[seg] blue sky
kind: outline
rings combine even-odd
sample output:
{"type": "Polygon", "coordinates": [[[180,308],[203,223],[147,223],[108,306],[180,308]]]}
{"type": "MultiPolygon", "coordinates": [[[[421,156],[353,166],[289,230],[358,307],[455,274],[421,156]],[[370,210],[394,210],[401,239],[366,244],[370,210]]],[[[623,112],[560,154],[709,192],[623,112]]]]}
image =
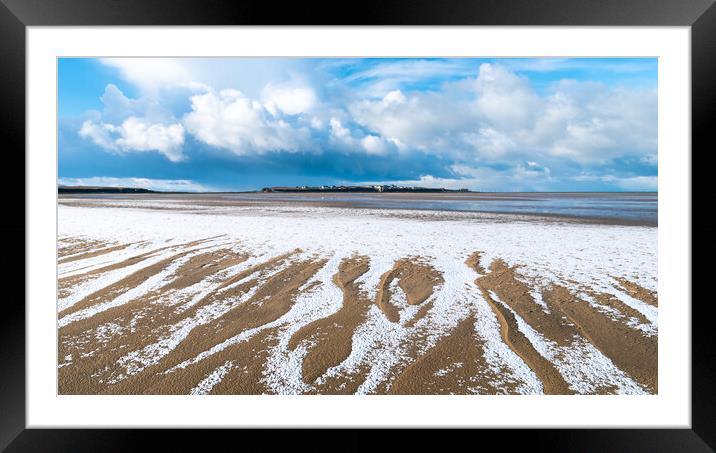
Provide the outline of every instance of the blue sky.
{"type": "Polygon", "coordinates": [[[140,186],[160,190],[249,190],[276,185],[389,183],[493,191],[626,191],[657,190],[657,59],[420,59],[170,58],[162,59],[126,58],[106,59],[62,58],[58,64],[58,135],[59,180],[61,184],[140,186]]]}

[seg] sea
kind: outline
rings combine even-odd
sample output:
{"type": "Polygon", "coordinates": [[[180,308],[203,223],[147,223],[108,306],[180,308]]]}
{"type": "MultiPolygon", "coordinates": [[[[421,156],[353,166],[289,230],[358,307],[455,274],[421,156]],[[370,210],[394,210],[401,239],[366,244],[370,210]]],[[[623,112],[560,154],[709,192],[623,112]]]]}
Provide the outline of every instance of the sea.
{"type": "Polygon", "coordinates": [[[332,205],[361,208],[428,210],[498,213],[513,214],[551,216],[592,219],[620,223],[653,226],[658,226],[658,192],[616,193],[561,193],[531,192],[529,193],[253,193],[221,194],[222,198],[246,201],[260,201],[291,202],[332,205]]]}

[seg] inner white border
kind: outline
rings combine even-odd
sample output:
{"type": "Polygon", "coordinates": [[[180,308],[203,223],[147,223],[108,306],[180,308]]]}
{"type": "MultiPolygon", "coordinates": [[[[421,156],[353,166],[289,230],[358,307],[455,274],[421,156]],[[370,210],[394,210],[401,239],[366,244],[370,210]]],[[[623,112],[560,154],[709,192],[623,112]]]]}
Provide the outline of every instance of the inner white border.
{"type": "Polygon", "coordinates": [[[26,291],[27,336],[26,341],[27,427],[223,427],[246,426],[364,426],[601,427],[690,427],[690,304],[690,217],[690,27],[281,27],[27,27],[27,229],[26,291]],[[57,177],[56,58],[63,56],[452,56],[488,57],[549,56],[659,56],[659,246],[659,395],[652,396],[58,396],[56,392],[56,183],[57,177]]]}

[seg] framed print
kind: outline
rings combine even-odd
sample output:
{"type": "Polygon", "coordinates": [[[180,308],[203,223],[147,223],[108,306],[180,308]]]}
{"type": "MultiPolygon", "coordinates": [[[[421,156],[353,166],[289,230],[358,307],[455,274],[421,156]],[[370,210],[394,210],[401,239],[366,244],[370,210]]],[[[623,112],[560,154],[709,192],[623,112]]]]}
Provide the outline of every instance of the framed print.
{"type": "MultiPolygon", "coordinates": [[[[531,2],[426,4],[386,3],[348,15],[310,13],[294,6],[280,12],[254,1],[231,6],[193,2],[3,2],[4,122],[8,156],[25,168],[23,201],[9,189],[7,201],[16,212],[5,220],[8,238],[25,236],[25,306],[8,304],[5,318],[2,446],[10,451],[95,448],[93,441],[121,451],[149,436],[167,441],[162,431],[133,432],[137,428],[182,428],[167,445],[179,445],[192,435],[186,428],[475,428],[497,440],[505,433],[490,428],[520,429],[526,446],[548,446],[561,439],[565,450],[713,451],[713,356],[708,307],[698,296],[710,265],[692,260],[692,241],[703,256],[710,251],[708,207],[707,164],[692,151],[704,147],[713,100],[715,8],[707,1],[682,4],[555,2],[536,8],[531,2]]],[[[365,436],[354,430],[343,438],[353,449],[366,448],[365,436]]]]}

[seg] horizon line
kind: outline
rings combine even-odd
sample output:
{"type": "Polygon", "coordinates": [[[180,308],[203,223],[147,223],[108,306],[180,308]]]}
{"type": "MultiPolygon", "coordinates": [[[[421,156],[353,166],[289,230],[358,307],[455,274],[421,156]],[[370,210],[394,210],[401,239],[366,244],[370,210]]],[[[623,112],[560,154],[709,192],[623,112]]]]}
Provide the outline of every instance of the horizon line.
{"type": "MultiPolygon", "coordinates": [[[[57,184],[57,189],[64,188],[87,188],[88,190],[95,189],[125,189],[147,191],[143,193],[176,194],[219,194],[242,193],[282,193],[280,192],[262,192],[263,189],[276,187],[297,188],[302,186],[269,186],[256,189],[238,190],[209,190],[201,191],[179,190],[156,190],[143,187],[117,186],[92,186],[70,185],[61,185],[57,184]]],[[[483,194],[500,193],[575,193],[592,193],[596,194],[603,193],[658,193],[658,190],[598,190],[594,191],[586,190],[546,190],[542,191],[538,190],[519,190],[515,191],[485,190],[459,189],[449,189],[442,187],[402,186],[397,187],[436,190],[444,190],[448,193],[479,193],[483,194]]],[[[349,187],[373,187],[373,185],[367,185],[365,186],[346,186],[349,187]]],[[[399,192],[369,192],[372,193],[401,193],[399,192]]],[[[321,187],[319,186],[305,186],[308,187],[321,187]]]]}

